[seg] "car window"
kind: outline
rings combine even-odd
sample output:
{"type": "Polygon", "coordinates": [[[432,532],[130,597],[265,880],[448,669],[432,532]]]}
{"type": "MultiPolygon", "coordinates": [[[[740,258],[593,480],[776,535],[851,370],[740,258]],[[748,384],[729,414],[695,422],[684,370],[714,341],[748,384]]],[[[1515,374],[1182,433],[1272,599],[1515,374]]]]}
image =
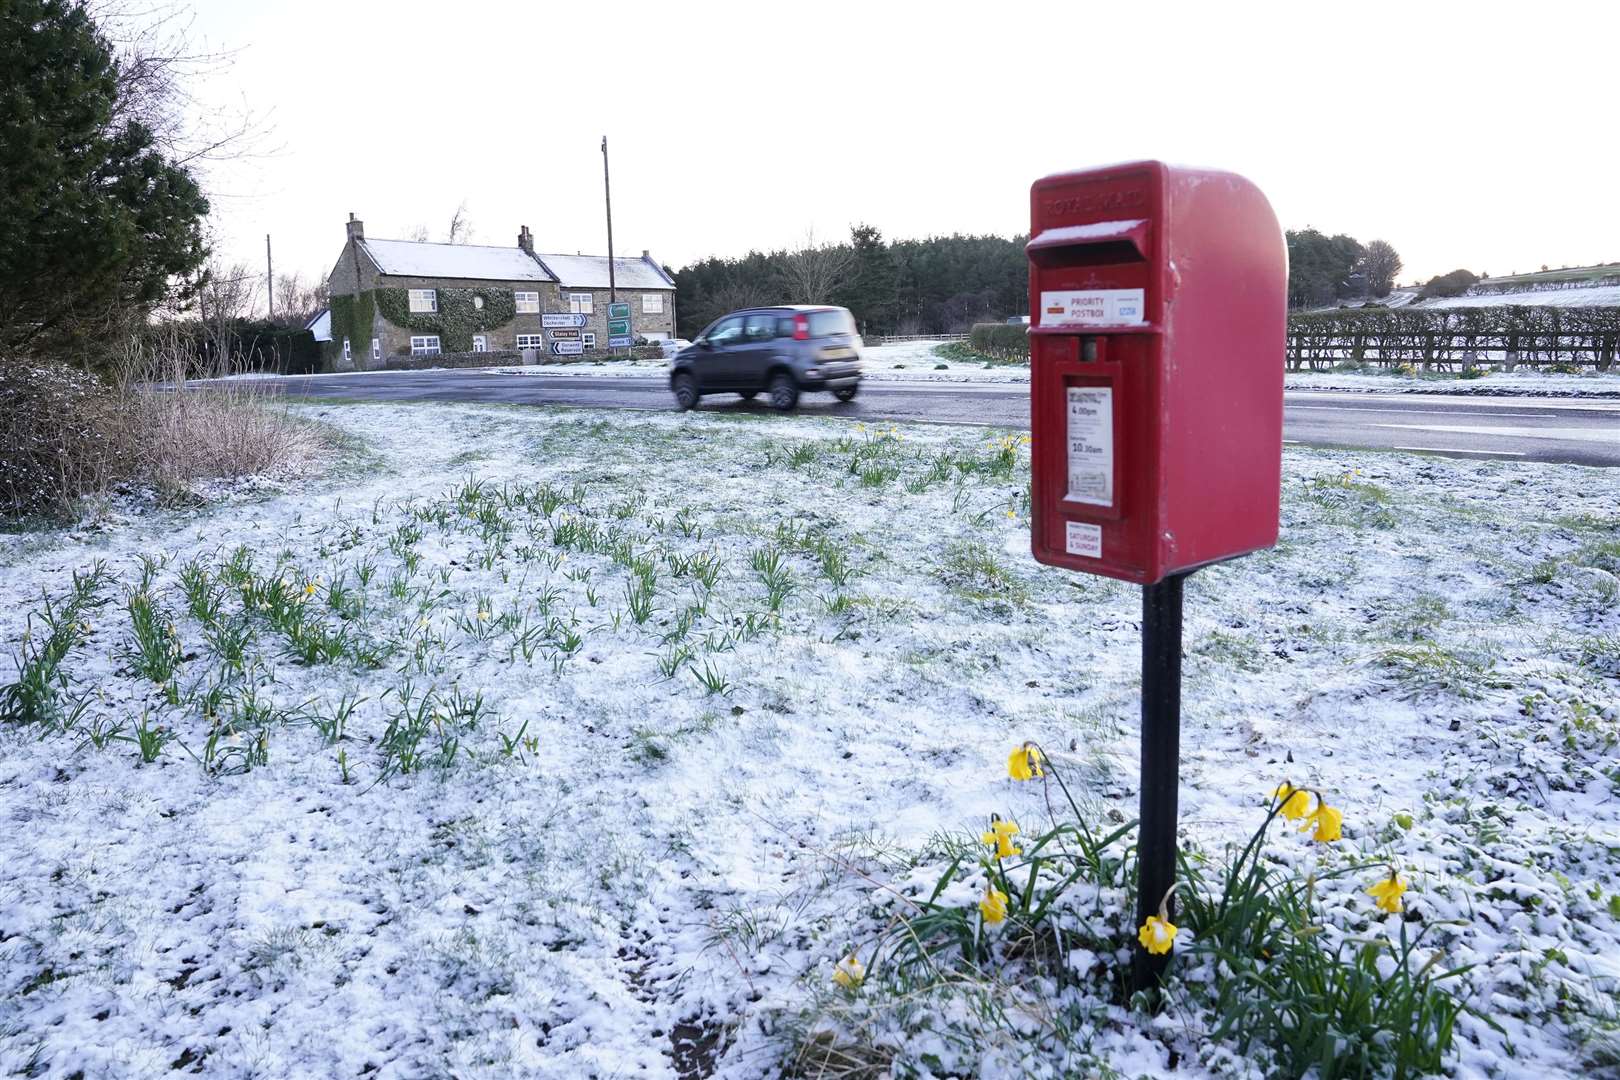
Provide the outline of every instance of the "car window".
{"type": "Polygon", "coordinates": [[[770,340],[777,336],[777,318],[774,314],[766,313],[756,313],[746,317],[745,337],[750,341],[757,341],[770,340]]]}
{"type": "Polygon", "coordinates": [[[786,317],[779,317],[777,321],[777,328],[776,332],[778,337],[792,337],[794,332],[794,320],[792,316],[786,317]]]}
{"type": "Polygon", "coordinates": [[[835,308],[821,311],[813,311],[809,313],[809,332],[811,337],[819,338],[843,334],[853,334],[855,330],[852,317],[846,309],[835,308]]]}
{"type": "Polygon", "coordinates": [[[740,316],[734,316],[722,320],[711,329],[706,336],[709,342],[716,345],[722,345],[736,343],[741,339],[744,329],[744,319],[740,316]]]}

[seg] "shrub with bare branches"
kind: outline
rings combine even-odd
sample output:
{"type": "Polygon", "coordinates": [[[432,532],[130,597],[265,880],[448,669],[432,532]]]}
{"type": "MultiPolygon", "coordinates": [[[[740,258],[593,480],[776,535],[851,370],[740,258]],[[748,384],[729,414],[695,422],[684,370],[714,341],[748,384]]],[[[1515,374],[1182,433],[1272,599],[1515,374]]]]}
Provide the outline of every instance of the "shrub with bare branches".
{"type": "Polygon", "coordinates": [[[295,418],[280,400],[245,380],[187,385],[187,378],[196,374],[196,357],[171,343],[154,347],[130,345],[114,378],[105,379],[56,364],[0,363],[0,516],[67,512],[79,497],[144,486],[166,501],[184,497],[196,481],[241,477],[297,468],[319,456],[325,445],[318,429],[295,418]]]}

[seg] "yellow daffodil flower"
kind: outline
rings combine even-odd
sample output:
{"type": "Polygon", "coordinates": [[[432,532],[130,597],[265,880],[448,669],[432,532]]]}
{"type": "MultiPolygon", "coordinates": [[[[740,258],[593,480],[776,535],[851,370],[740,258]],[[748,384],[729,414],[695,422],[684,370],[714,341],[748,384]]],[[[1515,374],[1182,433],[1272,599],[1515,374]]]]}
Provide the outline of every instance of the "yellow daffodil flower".
{"type": "Polygon", "coordinates": [[[1290,820],[1299,820],[1306,817],[1310,811],[1311,796],[1309,792],[1295,788],[1284,782],[1273,792],[1273,797],[1282,801],[1281,815],[1290,820]]]}
{"type": "Polygon", "coordinates": [[[1138,939],[1143,948],[1152,954],[1159,955],[1167,953],[1172,949],[1174,940],[1179,928],[1161,916],[1153,915],[1148,918],[1139,931],[1138,939]]]}
{"type": "Polygon", "coordinates": [[[865,968],[854,953],[851,954],[838,963],[833,974],[833,981],[838,985],[846,989],[853,989],[861,985],[864,980],[865,968]]]}
{"type": "Polygon", "coordinates": [[[1008,757],[1007,763],[1009,776],[1014,780],[1023,781],[1044,776],[1043,757],[1040,750],[1031,743],[1026,742],[1015,748],[1008,757]]]}
{"type": "Polygon", "coordinates": [[[1008,898],[1005,893],[991,886],[987,886],[985,895],[979,903],[979,909],[985,925],[998,925],[1006,919],[1008,898]]]}
{"type": "Polygon", "coordinates": [[[1341,839],[1341,827],[1343,816],[1342,811],[1322,803],[1305,823],[1304,828],[1315,827],[1315,832],[1312,839],[1321,842],[1333,842],[1341,839]]]}
{"type": "Polygon", "coordinates": [[[485,621],[489,619],[490,613],[484,610],[477,611],[477,617],[479,621],[485,621]]]}
{"type": "Polygon", "coordinates": [[[1012,839],[1020,830],[1015,822],[998,819],[992,822],[990,830],[982,834],[981,840],[985,845],[995,849],[995,857],[999,859],[1012,857],[1021,854],[1021,848],[1015,846],[1012,839]]]}
{"type": "Polygon", "coordinates": [[[1391,914],[1400,913],[1403,909],[1401,897],[1406,889],[1405,884],[1393,869],[1389,875],[1365,891],[1375,899],[1379,909],[1391,914]]]}
{"type": "Polygon", "coordinates": [[[314,582],[306,582],[304,589],[305,596],[313,596],[316,591],[316,586],[314,582]]]}

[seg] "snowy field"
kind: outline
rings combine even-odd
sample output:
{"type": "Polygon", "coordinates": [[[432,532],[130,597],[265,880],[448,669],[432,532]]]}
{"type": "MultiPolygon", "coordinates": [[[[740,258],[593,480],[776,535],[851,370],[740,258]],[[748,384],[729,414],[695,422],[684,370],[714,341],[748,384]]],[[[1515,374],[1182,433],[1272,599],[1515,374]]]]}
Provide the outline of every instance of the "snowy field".
{"type": "Polygon", "coordinates": [[[1426,308],[1491,307],[1510,305],[1569,307],[1606,306],[1620,305],[1620,285],[1595,285],[1582,287],[1537,289],[1518,292],[1507,292],[1433,298],[1420,302],[1417,306],[1426,308]]]}
{"type": "MultiPolygon", "coordinates": [[[[1099,936],[1044,975],[998,943],[1006,974],[957,970],[923,988],[892,975],[871,946],[998,814],[1034,836],[1055,810],[1043,785],[1007,779],[1008,750],[1027,739],[1044,745],[1094,824],[1110,830],[1135,816],[1139,593],[1132,587],[1037,566],[1028,555],[1027,452],[1016,434],[917,425],[878,429],[807,418],[360,404],[297,407],[349,436],[331,472],[213,503],[0,537],[0,685],[28,658],[33,689],[1,699],[0,1075],[289,1077],[1254,1076],[1276,1063],[1213,1032],[1217,968],[1188,965],[1157,1018],[1121,999],[1115,976],[1133,931],[1122,890],[1094,889],[1099,936]],[[834,966],[852,952],[874,961],[858,985],[837,986],[834,966]]],[[[1280,867],[1321,875],[1313,890],[1328,939],[1420,937],[1465,1003],[1447,1073],[1480,1078],[1612,1075],[1620,1056],[1613,994],[1620,979],[1620,612],[1620,483],[1600,469],[1290,449],[1285,461],[1283,542],[1277,548],[1189,579],[1181,811],[1185,842],[1214,860],[1253,831],[1276,784],[1312,786],[1344,811],[1343,840],[1328,846],[1283,829],[1267,849],[1280,867]],[[1404,916],[1383,916],[1365,890],[1394,866],[1409,885],[1404,916]]],[[[937,899],[972,913],[976,892],[952,886],[937,899]]]]}

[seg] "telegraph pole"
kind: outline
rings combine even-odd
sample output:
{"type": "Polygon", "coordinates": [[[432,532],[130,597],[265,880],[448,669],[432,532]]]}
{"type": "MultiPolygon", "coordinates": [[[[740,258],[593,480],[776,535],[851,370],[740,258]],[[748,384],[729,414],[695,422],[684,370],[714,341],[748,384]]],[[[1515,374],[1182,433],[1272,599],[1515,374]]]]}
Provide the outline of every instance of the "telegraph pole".
{"type": "Polygon", "coordinates": [[[613,246],[612,229],[608,147],[605,134],[602,138],[601,146],[604,162],[604,189],[606,209],[607,234],[610,286],[610,303],[616,302],[616,289],[613,259],[613,246]]]}
{"type": "Polygon", "coordinates": [[[271,236],[267,233],[266,238],[267,281],[268,315],[273,322],[274,316],[274,291],[273,268],[271,253],[271,236]]]}

